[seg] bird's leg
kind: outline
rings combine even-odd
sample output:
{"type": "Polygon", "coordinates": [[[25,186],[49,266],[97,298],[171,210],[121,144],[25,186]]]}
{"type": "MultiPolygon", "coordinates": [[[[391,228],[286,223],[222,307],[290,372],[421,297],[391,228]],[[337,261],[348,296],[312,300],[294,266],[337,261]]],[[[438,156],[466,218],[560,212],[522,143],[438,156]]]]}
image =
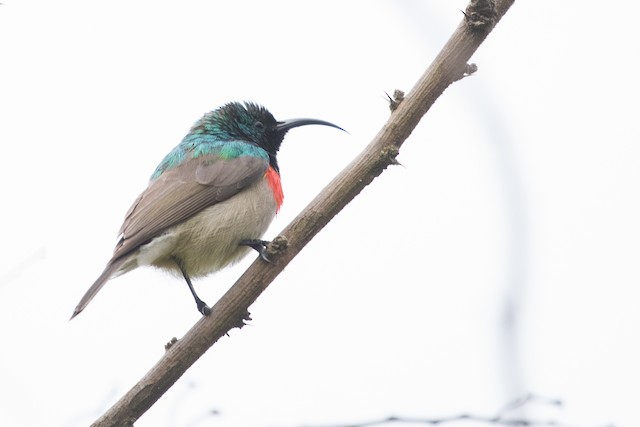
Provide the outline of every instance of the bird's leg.
{"type": "Polygon", "coordinates": [[[271,263],[270,259],[267,257],[266,250],[266,246],[271,242],[267,241],[258,239],[246,239],[240,241],[238,245],[244,246],[248,246],[257,251],[262,259],[267,262],[271,263]]]}
{"type": "Polygon", "coordinates": [[[185,270],[182,262],[180,259],[174,258],[174,260],[180,269],[183,276],[186,281],[190,291],[195,300],[198,310],[202,315],[206,316],[210,314],[211,310],[209,306],[205,302],[200,299],[196,293],[189,276],[185,270]]]}

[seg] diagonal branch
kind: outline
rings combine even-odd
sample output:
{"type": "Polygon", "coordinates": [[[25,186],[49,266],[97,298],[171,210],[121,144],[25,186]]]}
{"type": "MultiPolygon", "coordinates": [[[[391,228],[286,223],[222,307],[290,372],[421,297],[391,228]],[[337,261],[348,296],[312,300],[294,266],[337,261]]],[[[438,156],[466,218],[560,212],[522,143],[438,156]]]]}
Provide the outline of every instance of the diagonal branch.
{"type": "Polygon", "coordinates": [[[268,247],[271,264],[257,259],[215,305],[210,315],[199,320],[183,338],[168,346],[167,352],[148,373],[95,423],[93,427],[120,426],[130,426],[156,402],[185,372],[198,359],[221,337],[234,327],[242,327],[248,315],[248,308],[284,268],[321,229],[370,183],[390,165],[398,163],[395,159],[401,146],[431,106],[450,84],[462,78],[474,70],[467,62],[489,33],[515,0],[471,0],[464,14],[464,18],[439,54],[414,87],[399,103],[394,99],[394,109],[388,121],[371,142],[282,232],[268,247]]]}

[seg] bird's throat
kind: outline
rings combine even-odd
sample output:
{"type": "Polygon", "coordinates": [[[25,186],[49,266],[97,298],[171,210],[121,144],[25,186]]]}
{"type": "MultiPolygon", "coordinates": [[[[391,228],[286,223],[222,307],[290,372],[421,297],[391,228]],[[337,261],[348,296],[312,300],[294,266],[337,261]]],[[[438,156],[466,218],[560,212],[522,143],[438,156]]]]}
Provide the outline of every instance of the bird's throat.
{"type": "Polygon", "coordinates": [[[280,174],[272,167],[270,165],[265,175],[265,177],[273,194],[274,200],[276,204],[276,212],[278,212],[283,202],[284,196],[281,184],[280,174]]]}

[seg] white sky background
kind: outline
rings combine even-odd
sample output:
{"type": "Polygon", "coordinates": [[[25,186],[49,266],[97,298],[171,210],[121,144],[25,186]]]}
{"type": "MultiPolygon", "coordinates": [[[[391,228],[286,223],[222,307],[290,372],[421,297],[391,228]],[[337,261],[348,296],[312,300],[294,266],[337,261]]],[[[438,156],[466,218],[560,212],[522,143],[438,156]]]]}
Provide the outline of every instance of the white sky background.
{"type": "MultiPolygon", "coordinates": [[[[588,6],[583,1],[518,1],[472,59],[480,70],[447,90],[403,147],[399,159],[405,167],[391,167],[324,229],[252,307],[252,324],[219,341],[136,425],[141,426],[285,426],[343,424],[393,415],[438,417],[467,412],[488,414],[526,390],[566,401],[563,411],[531,407],[529,417],[553,417],[572,425],[640,426],[638,405],[640,206],[638,199],[640,145],[637,23],[638,5],[620,0],[588,6]],[[516,302],[516,341],[505,341],[505,302],[511,295],[516,302]]],[[[122,218],[160,160],[203,113],[231,100],[252,100],[266,105],[278,119],[306,116],[333,121],[349,131],[349,135],[328,128],[307,127],[289,132],[280,155],[286,204],[265,237],[272,238],[369,142],[389,116],[383,93],[412,86],[458,24],[465,1],[255,2],[106,2],[5,0],[0,8],[0,124],[3,242],[0,248],[0,426],[87,426],[137,381],[162,356],[164,342],[183,335],[199,317],[184,281],[147,268],[111,281],[78,319],[67,321],[78,299],[101,271],[111,253],[122,218]]],[[[202,298],[212,305],[254,259],[253,255],[240,264],[195,284],[202,298]]]]}

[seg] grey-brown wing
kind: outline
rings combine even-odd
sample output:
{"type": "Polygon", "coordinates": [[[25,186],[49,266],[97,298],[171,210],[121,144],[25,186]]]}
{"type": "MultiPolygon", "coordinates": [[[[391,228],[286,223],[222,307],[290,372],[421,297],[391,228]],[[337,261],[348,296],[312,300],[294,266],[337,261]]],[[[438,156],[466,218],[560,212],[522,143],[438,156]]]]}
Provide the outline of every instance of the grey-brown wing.
{"type": "Polygon", "coordinates": [[[120,230],[121,238],[114,252],[113,261],[134,250],[168,228],[185,220],[206,208],[229,198],[265,175],[269,161],[258,157],[246,156],[229,159],[224,159],[211,155],[188,160],[178,166],[166,171],[159,177],[150,183],[148,188],[139,196],[127,213],[123,224],[120,230]]]}

